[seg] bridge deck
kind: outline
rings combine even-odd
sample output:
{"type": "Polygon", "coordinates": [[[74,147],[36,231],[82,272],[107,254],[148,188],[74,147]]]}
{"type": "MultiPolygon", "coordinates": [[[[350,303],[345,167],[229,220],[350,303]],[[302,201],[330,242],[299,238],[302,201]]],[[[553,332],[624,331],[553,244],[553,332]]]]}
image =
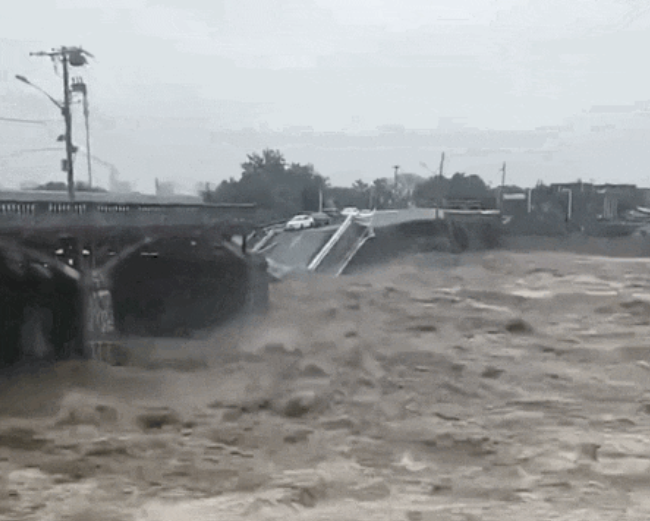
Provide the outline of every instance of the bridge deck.
{"type": "Polygon", "coordinates": [[[337,227],[322,228],[306,230],[299,232],[283,232],[274,239],[275,247],[266,255],[274,262],[301,271],[306,271],[309,264],[314,257],[323,247],[334,233],[337,227]]]}

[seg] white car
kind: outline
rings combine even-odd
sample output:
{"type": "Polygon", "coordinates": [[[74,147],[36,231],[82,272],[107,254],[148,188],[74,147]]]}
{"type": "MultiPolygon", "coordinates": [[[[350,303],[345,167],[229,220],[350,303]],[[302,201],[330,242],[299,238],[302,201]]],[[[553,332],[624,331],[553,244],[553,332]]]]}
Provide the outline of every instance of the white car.
{"type": "Polygon", "coordinates": [[[346,207],[348,208],[344,208],[341,212],[341,215],[347,217],[350,215],[357,215],[359,214],[359,210],[355,207],[346,207]]]}
{"type": "Polygon", "coordinates": [[[314,218],[308,215],[297,215],[287,222],[285,226],[285,230],[300,230],[314,227],[315,223],[314,218]]]}

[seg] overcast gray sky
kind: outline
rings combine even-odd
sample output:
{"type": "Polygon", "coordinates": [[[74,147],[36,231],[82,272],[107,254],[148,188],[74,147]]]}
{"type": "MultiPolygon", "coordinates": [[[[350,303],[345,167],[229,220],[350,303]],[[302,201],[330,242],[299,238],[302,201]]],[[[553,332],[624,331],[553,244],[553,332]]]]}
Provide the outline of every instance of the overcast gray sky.
{"type": "MultiPolygon", "coordinates": [[[[48,101],[11,78],[22,73],[57,96],[61,84],[48,60],[28,57],[28,52],[63,45],[82,45],[98,57],[83,73],[90,85],[98,154],[111,155],[126,177],[152,178],[153,172],[142,172],[148,156],[163,178],[173,177],[169,157],[156,163],[156,129],[178,129],[166,147],[186,138],[199,148],[191,153],[194,172],[188,179],[216,181],[237,173],[235,165],[245,159],[239,151],[201,156],[200,148],[210,145],[205,132],[246,127],[279,130],[288,126],[309,126],[318,131],[361,131],[387,124],[401,124],[408,128],[436,128],[441,118],[457,118],[466,126],[502,130],[523,130],[545,125],[556,125],[594,105],[630,104],[650,97],[650,77],[644,56],[650,45],[650,4],[644,0],[42,0],[24,0],[5,10],[0,22],[2,117],[57,118],[48,101]],[[134,140],[142,140],[142,146],[127,149],[134,140]]],[[[33,131],[24,138],[39,141],[33,148],[51,143],[50,133],[33,131]]],[[[32,146],[13,136],[12,146],[32,146]]],[[[325,173],[343,176],[344,168],[325,173]]],[[[159,157],[172,154],[168,147],[159,157]]]]}

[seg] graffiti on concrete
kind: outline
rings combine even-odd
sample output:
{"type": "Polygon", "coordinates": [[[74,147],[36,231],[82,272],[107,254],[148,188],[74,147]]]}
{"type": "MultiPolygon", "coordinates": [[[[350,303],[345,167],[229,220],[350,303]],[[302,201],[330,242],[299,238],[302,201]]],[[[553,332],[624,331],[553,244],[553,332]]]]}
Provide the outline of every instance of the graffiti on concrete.
{"type": "Polygon", "coordinates": [[[92,292],[90,302],[89,332],[103,335],[111,333],[115,330],[112,297],[110,290],[102,289],[104,290],[96,290],[92,292]]]}

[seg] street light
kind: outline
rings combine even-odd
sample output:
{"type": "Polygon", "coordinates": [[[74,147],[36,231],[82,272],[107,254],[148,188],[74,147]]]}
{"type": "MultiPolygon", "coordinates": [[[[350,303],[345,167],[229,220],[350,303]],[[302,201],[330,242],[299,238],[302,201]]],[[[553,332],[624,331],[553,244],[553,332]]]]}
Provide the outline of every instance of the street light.
{"type": "Polygon", "coordinates": [[[29,81],[27,78],[21,75],[16,75],[15,78],[20,81],[30,86],[47,96],[62,112],[64,108],[63,104],[54,98],[48,93],[45,90],[29,81]]]}
{"type": "Polygon", "coordinates": [[[569,188],[561,188],[560,191],[568,194],[567,211],[566,218],[567,222],[571,220],[572,214],[573,191],[573,190],[569,188]]]}
{"type": "Polygon", "coordinates": [[[71,121],[69,103],[69,97],[67,89],[64,104],[57,100],[43,89],[30,81],[25,77],[21,75],[16,75],[15,78],[37,90],[46,96],[61,112],[64,118],[66,126],[66,132],[57,139],[58,142],[66,141],[66,146],[67,158],[64,162],[65,169],[68,173],[68,190],[71,201],[74,201],[74,190],[72,168],[72,155],[74,148],[71,142],[71,132],[70,125],[71,121]]]}

